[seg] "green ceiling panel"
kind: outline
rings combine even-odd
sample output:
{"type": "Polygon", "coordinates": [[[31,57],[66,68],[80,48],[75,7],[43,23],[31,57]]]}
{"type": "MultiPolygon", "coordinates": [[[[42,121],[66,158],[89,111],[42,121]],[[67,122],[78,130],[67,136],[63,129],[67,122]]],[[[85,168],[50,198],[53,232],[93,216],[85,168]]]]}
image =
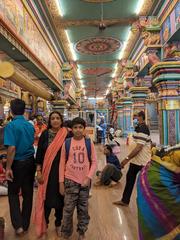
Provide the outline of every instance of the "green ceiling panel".
{"type": "Polygon", "coordinates": [[[82,78],[83,85],[88,88],[87,95],[92,97],[92,94],[97,94],[91,89],[94,84],[94,88],[100,88],[99,94],[105,94],[106,91],[109,84],[112,80],[112,76],[115,70],[115,67],[119,57],[123,44],[127,39],[130,27],[128,24],[123,25],[107,25],[106,30],[100,31],[98,26],[95,25],[93,20],[100,20],[103,11],[103,19],[107,20],[118,19],[131,18],[135,17],[135,11],[139,0],[115,0],[111,2],[101,4],[99,3],[89,3],[82,0],[59,0],[60,5],[63,15],[63,20],[68,21],[68,20],[76,22],[66,28],[70,40],[73,46],[75,52],[82,78]],[[83,25],[80,21],[87,20],[88,24],[87,23],[83,25]],[[104,44],[104,38],[108,38],[106,42],[104,44]],[[86,74],[90,72],[92,74],[86,74]],[[108,68],[109,72],[107,73],[108,68]]]}
{"type": "MultiPolygon", "coordinates": [[[[101,4],[97,3],[89,3],[82,0],[59,0],[61,4],[62,12],[63,10],[64,19],[80,19],[78,20],[85,19],[100,19],[101,15],[101,4]]],[[[137,5],[137,1],[139,0],[117,0],[107,3],[103,3],[103,6],[104,18],[108,19],[111,18],[123,18],[132,16],[135,12],[137,5]]]]}

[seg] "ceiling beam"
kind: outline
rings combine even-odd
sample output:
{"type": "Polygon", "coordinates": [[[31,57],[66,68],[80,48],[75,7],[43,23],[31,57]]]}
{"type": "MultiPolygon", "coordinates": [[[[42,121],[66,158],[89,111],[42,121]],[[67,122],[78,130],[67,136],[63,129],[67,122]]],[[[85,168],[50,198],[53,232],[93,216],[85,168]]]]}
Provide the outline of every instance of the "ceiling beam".
{"type": "Polygon", "coordinates": [[[77,60],[76,63],[79,64],[85,65],[96,64],[110,64],[117,63],[118,60],[116,58],[115,60],[111,60],[97,61],[85,61],[77,60]]]}
{"type": "MultiPolygon", "coordinates": [[[[63,19],[58,16],[55,19],[55,23],[57,28],[67,28],[73,26],[93,26],[98,27],[102,22],[102,21],[97,19],[91,20],[86,19],[78,20],[67,20],[63,19]]],[[[130,18],[111,19],[104,19],[103,21],[103,25],[104,23],[106,27],[117,26],[125,26],[130,25],[135,22],[138,18],[139,17],[132,17],[130,18]]]]}

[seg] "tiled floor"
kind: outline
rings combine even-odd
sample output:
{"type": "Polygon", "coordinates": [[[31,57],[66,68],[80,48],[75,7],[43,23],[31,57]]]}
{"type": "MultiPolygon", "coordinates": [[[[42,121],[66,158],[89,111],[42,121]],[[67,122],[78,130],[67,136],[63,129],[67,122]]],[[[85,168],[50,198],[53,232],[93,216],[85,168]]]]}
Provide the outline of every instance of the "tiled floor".
{"type": "MultiPolygon", "coordinates": [[[[123,176],[119,184],[117,184],[112,187],[92,187],[92,196],[89,201],[89,210],[91,219],[88,231],[86,235],[86,240],[138,240],[137,227],[137,219],[136,196],[136,189],[134,189],[133,195],[129,207],[117,207],[112,204],[113,201],[120,199],[124,188],[127,166],[123,171],[123,176]]],[[[14,232],[10,222],[9,215],[8,202],[6,197],[0,197],[0,216],[4,217],[6,221],[6,233],[5,240],[13,240],[17,239],[14,234],[14,232]]],[[[56,235],[53,224],[54,222],[54,217],[51,213],[51,223],[47,235],[42,238],[43,239],[51,240],[60,239],[56,235]]],[[[102,169],[105,163],[105,158],[103,154],[101,145],[96,145],[98,160],[98,169],[102,169]]],[[[36,239],[33,223],[31,226],[27,235],[21,238],[23,240],[32,240],[36,239]]],[[[126,156],[129,147],[125,145],[125,141],[121,139],[121,152],[119,157],[121,161],[126,156]]],[[[152,137],[153,141],[158,142],[158,134],[153,132],[152,137]]],[[[73,240],[78,239],[75,232],[72,237],[73,240]]],[[[76,229],[75,224],[74,223],[74,233],[76,229]]],[[[76,218],[74,222],[76,223],[76,218]]]]}

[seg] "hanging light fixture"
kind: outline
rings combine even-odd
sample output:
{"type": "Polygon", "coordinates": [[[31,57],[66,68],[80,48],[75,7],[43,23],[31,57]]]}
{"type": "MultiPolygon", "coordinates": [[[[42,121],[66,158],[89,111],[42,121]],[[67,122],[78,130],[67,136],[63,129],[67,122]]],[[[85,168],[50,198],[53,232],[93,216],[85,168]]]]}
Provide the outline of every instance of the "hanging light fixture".
{"type": "Polygon", "coordinates": [[[63,17],[63,14],[62,9],[60,5],[60,1],[59,0],[55,0],[58,10],[60,16],[63,17]]]}

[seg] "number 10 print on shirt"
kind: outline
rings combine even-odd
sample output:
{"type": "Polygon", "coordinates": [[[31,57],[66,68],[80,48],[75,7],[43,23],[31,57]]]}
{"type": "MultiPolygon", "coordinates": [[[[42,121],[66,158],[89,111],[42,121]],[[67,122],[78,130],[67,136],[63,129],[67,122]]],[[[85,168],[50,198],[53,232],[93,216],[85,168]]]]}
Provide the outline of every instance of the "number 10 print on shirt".
{"type": "Polygon", "coordinates": [[[74,160],[74,164],[78,164],[76,163],[83,164],[84,162],[84,152],[74,152],[73,155],[74,160]]]}
{"type": "Polygon", "coordinates": [[[72,153],[70,161],[70,167],[74,170],[81,171],[81,172],[85,170],[88,165],[89,164],[86,148],[83,144],[83,146],[77,145],[76,145],[72,147],[72,153]]]}

